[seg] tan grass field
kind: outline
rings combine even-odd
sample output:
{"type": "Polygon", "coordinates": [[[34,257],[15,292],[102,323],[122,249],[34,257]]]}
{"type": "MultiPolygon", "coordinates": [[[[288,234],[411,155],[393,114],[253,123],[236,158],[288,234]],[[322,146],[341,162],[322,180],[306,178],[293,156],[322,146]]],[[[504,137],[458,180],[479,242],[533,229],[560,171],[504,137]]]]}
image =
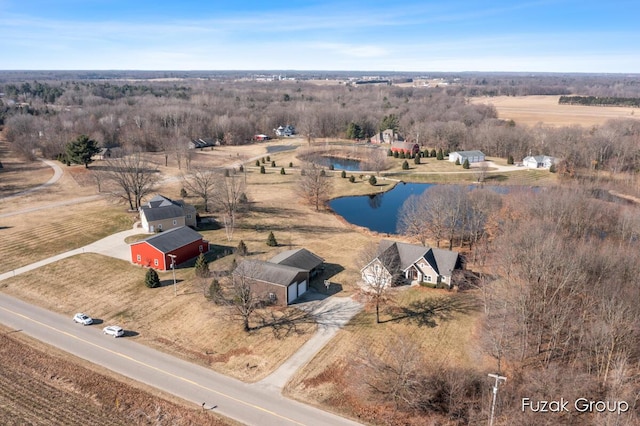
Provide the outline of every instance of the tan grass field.
{"type": "Polygon", "coordinates": [[[470,102],[476,104],[489,104],[495,106],[499,118],[506,120],[513,120],[518,124],[533,126],[539,123],[549,126],[557,127],[577,125],[585,127],[599,126],[612,119],[640,119],[640,109],[625,107],[605,107],[570,105],[558,105],[559,96],[498,96],[496,97],[469,98],[470,102]]]}

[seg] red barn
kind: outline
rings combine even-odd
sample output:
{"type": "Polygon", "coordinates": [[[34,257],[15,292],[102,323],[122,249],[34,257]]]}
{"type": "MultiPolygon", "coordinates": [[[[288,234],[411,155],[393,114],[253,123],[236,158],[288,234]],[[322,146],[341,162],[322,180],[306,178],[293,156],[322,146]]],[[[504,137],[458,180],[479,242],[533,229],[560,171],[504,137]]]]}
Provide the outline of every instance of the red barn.
{"type": "Polygon", "coordinates": [[[143,240],[130,245],[131,251],[131,259],[133,263],[159,270],[167,270],[171,269],[172,259],[170,255],[175,256],[175,265],[183,263],[196,257],[201,253],[205,253],[209,251],[209,244],[200,234],[188,227],[184,226],[162,232],[143,240]]]}

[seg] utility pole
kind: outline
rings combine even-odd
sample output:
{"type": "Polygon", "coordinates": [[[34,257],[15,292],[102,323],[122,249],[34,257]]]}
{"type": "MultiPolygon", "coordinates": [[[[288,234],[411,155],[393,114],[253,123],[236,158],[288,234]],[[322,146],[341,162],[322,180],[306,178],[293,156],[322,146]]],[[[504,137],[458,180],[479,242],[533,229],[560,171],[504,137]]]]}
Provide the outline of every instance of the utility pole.
{"type": "Polygon", "coordinates": [[[495,379],[495,383],[493,387],[493,390],[492,403],[489,422],[489,426],[493,426],[494,415],[495,411],[495,406],[498,389],[500,382],[506,382],[507,378],[503,376],[501,376],[497,374],[488,374],[488,377],[493,378],[495,379]]]}
{"type": "Polygon", "coordinates": [[[176,280],[175,269],[175,263],[176,255],[170,254],[167,255],[172,259],[171,266],[173,272],[174,290],[174,297],[177,296],[176,280]]]}

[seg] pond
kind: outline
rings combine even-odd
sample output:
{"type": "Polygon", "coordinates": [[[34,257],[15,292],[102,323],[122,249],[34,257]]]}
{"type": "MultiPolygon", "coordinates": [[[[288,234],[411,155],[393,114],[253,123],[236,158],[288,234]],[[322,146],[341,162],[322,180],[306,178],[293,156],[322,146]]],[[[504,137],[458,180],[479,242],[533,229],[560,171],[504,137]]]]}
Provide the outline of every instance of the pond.
{"type": "MultiPolygon", "coordinates": [[[[375,232],[393,234],[397,232],[397,221],[398,213],[404,202],[409,196],[422,194],[428,188],[436,184],[418,183],[399,183],[390,191],[373,195],[343,197],[331,200],[329,204],[333,211],[344,218],[350,223],[367,228],[375,232]]],[[[509,192],[513,188],[505,186],[483,186],[501,194],[509,192]]]]}
{"type": "Polygon", "coordinates": [[[390,191],[373,195],[343,197],[331,200],[329,204],[333,211],[341,216],[351,223],[360,226],[365,227],[373,231],[391,234],[396,232],[398,211],[406,199],[411,195],[419,195],[434,184],[406,183],[399,183],[390,191]]]}
{"type": "Polygon", "coordinates": [[[343,158],[328,156],[318,156],[310,160],[314,163],[322,167],[331,168],[332,165],[335,170],[358,171],[362,170],[361,165],[361,161],[352,159],[343,158]]]}

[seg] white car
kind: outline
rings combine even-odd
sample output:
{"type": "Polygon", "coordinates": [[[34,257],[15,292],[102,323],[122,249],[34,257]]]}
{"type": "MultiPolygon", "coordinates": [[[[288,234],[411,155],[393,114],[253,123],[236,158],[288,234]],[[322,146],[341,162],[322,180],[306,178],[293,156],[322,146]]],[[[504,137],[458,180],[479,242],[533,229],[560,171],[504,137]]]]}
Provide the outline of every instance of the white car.
{"type": "Polygon", "coordinates": [[[84,325],[90,325],[93,323],[93,319],[85,314],[83,313],[76,313],[73,318],[74,323],[80,323],[84,325]]]}
{"type": "Polygon", "coordinates": [[[124,331],[121,327],[114,325],[110,325],[112,326],[108,326],[103,329],[104,334],[111,335],[115,338],[120,337],[124,335],[124,331]]]}

